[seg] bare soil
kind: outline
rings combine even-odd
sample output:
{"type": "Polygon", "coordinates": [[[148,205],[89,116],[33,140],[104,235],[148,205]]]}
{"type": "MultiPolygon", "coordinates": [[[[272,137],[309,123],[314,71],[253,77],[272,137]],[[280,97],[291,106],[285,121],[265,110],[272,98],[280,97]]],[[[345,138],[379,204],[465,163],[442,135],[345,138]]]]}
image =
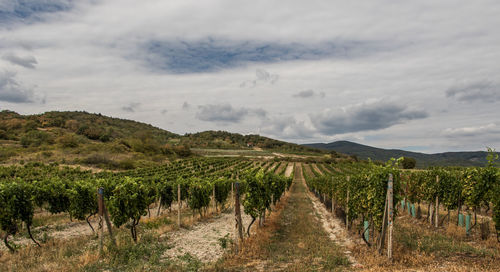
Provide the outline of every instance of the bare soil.
{"type": "MultiPolygon", "coordinates": [[[[235,216],[232,209],[225,213],[222,213],[217,216],[200,223],[187,228],[181,228],[180,230],[165,234],[168,238],[168,244],[172,247],[164,252],[163,257],[168,258],[176,258],[188,254],[198,259],[204,263],[214,262],[224,254],[225,250],[222,246],[225,240],[227,244],[227,248],[230,248],[230,240],[234,238],[235,230],[235,216]]],[[[242,212],[243,225],[247,227],[252,218],[242,212]]],[[[243,211],[243,206],[240,210],[243,211]]]]}

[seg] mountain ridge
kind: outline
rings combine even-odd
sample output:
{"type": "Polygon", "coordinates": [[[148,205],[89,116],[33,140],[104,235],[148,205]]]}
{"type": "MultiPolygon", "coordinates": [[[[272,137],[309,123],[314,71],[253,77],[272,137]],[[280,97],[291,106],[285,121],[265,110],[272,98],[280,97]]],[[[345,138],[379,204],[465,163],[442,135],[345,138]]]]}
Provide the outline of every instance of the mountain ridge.
{"type": "Polygon", "coordinates": [[[419,152],[407,151],[399,149],[386,149],[374,147],[353,142],[347,141],[337,141],[329,143],[319,143],[303,144],[306,146],[330,151],[334,151],[357,157],[361,159],[370,159],[378,161],[386,161],[391,158],[406,157],[410,157],[416,159],[417,163],[417,167],[422,168],[430,166],[484,166],[487,162],[486,158],[487,152],[483,151],[444,152],[440,153],[428,154],[419,152]]]}

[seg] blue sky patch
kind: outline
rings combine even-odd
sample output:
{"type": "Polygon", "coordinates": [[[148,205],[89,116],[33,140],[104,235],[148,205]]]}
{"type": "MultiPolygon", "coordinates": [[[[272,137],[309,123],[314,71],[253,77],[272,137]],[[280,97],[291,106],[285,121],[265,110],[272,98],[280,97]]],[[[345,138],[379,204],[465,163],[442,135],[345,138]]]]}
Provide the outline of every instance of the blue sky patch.
{"type": "Polygon", "coordinates": [[[28,23],[35,22],[41,20],[41,16],[44,14],[65,11],[70,10],[74,4],[74,0],[8,0],[7,2],[0,4],[0,24],[11,23],[17,23],[21,22],[28,23]]]}
{"type": "Polygon", "coordinates": [[[249,63],[272,63],[297,60],[317,60],[327,58],[349,58],[372,53],[379,50],[378,45],[374,42],[352,41],[344,41],[326,42],[314,44],[242,41],[218,40],[211,38],[193,41],[151,41],[145,44],[143,48],[147,52],[146,63],[154,69],[176,74],[212,72],[245,65],[249,63]]]}

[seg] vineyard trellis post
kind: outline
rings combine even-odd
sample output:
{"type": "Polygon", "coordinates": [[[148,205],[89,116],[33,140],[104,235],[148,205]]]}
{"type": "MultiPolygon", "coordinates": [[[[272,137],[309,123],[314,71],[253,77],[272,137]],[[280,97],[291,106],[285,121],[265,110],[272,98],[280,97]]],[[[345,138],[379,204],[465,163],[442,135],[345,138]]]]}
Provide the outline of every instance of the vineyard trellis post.
{"type": "Polygon", "coordinates": [[[332,175],[331,179],[332,181],[332,192],[331,203],[331,207],[332,213],[334,216],[334,192],[333,183],[334,179],[332,175]]]}
{"type": "Polygon", "coordinates": [[[103,188],[98,188],[97,193],[98,206],[98,210],[99,224],[98,222],[99,230],[98,234],[99,236],[99,255],[101,256],[103,252],[103,227],[104,229],[103,222],[103,188]]]}
{"type": "Polygon", "coordinates": [[[178,186],[177,190],[178,202],[178,211],[177,224],[179,228],[181,225],[181,206],[180,201],[181,203],[181,188],[179,183],[178,186]]]}
{"type": "Polygon", "coordinates": [[[98,197],[98,204],[99,226],[99,252],[102,253],[104,231],[103,218],[105,222],[113,245],[113,246],[117,246],[112,230],[112,227],[108,212],[105,204],[103,194],[104,196],[104,190],[102,187],[97,189],[98,197]]]}
{"type": "MultiPolygon", "coordinates": [[[[388,219],[389,215],[388,211],[389,193],[389,180],[388,183],[386,194],[384,209],[382,224],[382,228],[379,236],[377,239],[377,248],[378,252],[382,255],[384,246],[387,229],[386,225],[388,225],[388,219]]],[[[390,174],[388,178],[392,181],[392,174],[390,174]]],[[[392,187],[392,182],[391,183],[391,189],[392,187]]],[[[391,241],[392,243],[392,238],[391,241]]]]}
{"type": "Polygon", "coordinates": [[[242,249],[243,243],[243,230],[241,214],[240,207],[239,185],[239,182],[236,182],[234,188],[235,186],[234,206],[235,204],[235,216],[236,226],[235,235],[236,233],[237,244],[235,248],[237,253],[242,249]]]}
{"type": "Polygon", "coordinates": [[[387,198],[388,199],[387,203],[388,213],[388,232],[389,230],[388,239],[388,259],[392,259],[393,229],[393,175],[389,174],[387,198]]]}
{"type": "MultiPolygon", "coordinates": [[[[231,182],[231,199],[234,199],[234,182],[231,182]]],[[[234,204],[231,200],[231,206],[234,207],[234,204]]]]}
{"type": "MultiPolygon", "coordinates": [[[[346,207],[346,223],[345,221],[346,226],[346,230],[349,230],[349,214],[348,216],[349,212],[349,187],[347,189],[346,207]]],[[[350,179],[350,176],[347,176],[347,186],[349,186],[350,179]]]]}
{"type": "Polygon", "coordinates": [[[216,210],[216,206],[215,191],[215,185],[214,183],[212,190],[212,204],[213,212],[211,213],[215,214],[217,212],[216,210]]]}
{"type": "MultiPolygon", "coordinates": [[[[435,226],[436,228],[439,227],[439,198],[438,194],[436,194],[435,205],[435,226]]],[[[436,182],[438,190],[439,190],[439,177],[440,176],[436,175],[436,182]]]]}

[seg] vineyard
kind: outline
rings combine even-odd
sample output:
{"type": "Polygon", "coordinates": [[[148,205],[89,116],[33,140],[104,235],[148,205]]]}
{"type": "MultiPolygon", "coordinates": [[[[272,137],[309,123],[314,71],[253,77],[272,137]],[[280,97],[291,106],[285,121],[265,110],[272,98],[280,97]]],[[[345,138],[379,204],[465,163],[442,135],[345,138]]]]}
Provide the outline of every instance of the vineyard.
{"type": "MultiPolygon", "coordinates": [[[[356,264],[355,268],[367,268],[391,266],[397,269],[413,263],[407,259],[417,252],[430,262],[436,262],[444,256],[459,256],[482,260],[477,266],[487,270],[498,263],[500,239],[500,173],[494,165],[494,157],[488,166],[480,168],[435,168],[427,170],[401,170],[396,159],[382,165],[366,162],[346,161],[311,163],[233,158],[195,158],[175,161],[166,165],[118,172],[103,171],[95,173],[82,169],[35,163],[18,166],[0,167],[0,222],[3,245],[0,249],[0,259],[7,264],[18,256],[35,252],[40,255],[57,252],[55,244],[64,248],[73,242],[90,243],[77,254],[66,248],[62,254],[73,267],[85,270],[96,270],[120,267],[125,270],[156,267],[170,270],[206,269],[212,269],[209,263],[219,260],[215,267],[236,265],[227,259],[238,251],[244,256],[249,253],[245,249],[263,237],[283,214],[298,213],[293,201],[299,201],[304,206],[319,200],[323,206],[313,208],[320,215],[318,226],[325,225],[336,232],[343,228],[345,241],[352,240],[353,244],[332,240],[349,249],[349,261],[339,261],[339,265],[356,264]],[[183,240],[189,240],[199,224],[207,226],[204,231],[216,228],[225,229],[216,239],[217,254],[209,258],[202,254],[185,252],[197,245],[180,245],[183,240]],[[54,225],[63,232],[78,223],[79,231],[68,239],[61,237],[50,238],[48,232],[54,225]],[[431,246],[421,242],[437,238],[449,241],[454,245],[451,249],[435,244],[431,246]],[[81,263],[70,256],[94,251],[94,259],[81,263]],[[300,200],[307,194],[299,189],[306,184],[311,196],[309,202],[300,200]],[[180,248],[166,244],[172,232],[180,248]],[[174,257],[180,260],[180,264],[169,260],[174,257]],[[291,190],[291,196],[283,198],[291,190]],[[130,257],[120,259],[123,254],[130,257]]],[[[36,262],[20,262],[5,270],[46,270],[38,268],[36,262]]],[[[415,260],[416,267],[423,265],[415,260]]],[[[242,268],[239,262],[235,269],[242,268]]]]}
{"type": "Polygon", "coordinates": [[[496,239],[500,242],[500,189],[498,168],[492,167],[455,169],[435,168],[431,170],[405,172],[400,170],[395,161],[389,161],[384,167],[370,164],[319,165],[323,170],[312,168],[306,172],[306,178],[308,185],[321,200],[331,206],[335,213],[337,208],[342,217],[346,218],[347,228],[356,221],[363,229],[362,237],[366,244],[370,246],[365,234],[369,232],[368,228],[380,231],[383,225],[387,182],[390,174],[393,178],[394,202],[395,213],[406,210],[412,217],[422,219],[421,205],[427,204],[427,213],[426,217],[431,225],[438,227],[443,225],[447,218],[448,225],[451,221],[451,214],[454,209],[457,215],[455,224],[465,227],[465,232],[468,236],[472,229],[477,226],[477,214],[482,214],[481,237],[486,240],[489,236],[489,222],[494,221],[496,239]],[[447,213],[440,221],[440,207],[445,208],[447,213]],[[470,223],[473,216],[474,224],[470,223]]]}

